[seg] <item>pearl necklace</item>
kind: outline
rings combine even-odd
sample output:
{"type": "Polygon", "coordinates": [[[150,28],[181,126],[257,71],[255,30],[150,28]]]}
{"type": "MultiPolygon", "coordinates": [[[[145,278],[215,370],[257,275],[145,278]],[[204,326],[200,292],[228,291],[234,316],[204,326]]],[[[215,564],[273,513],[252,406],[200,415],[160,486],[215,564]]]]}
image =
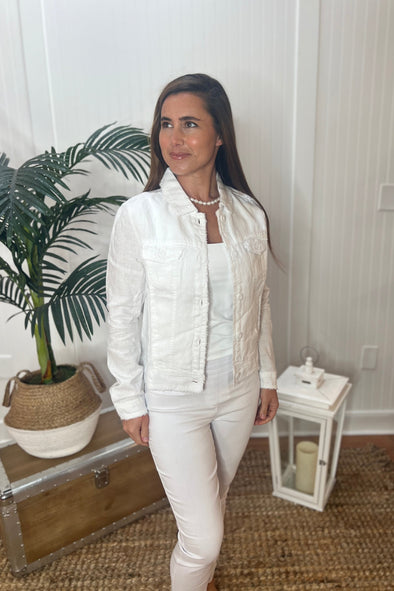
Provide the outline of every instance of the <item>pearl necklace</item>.
{"type": "Polygon", "coordinates": [[[219,197],[213,200],[208,202],[196,199],[197,198],[189,197],[189,199],[195,203],[203,205],[212,205],[220,202],[220,195],[219,197]]]}

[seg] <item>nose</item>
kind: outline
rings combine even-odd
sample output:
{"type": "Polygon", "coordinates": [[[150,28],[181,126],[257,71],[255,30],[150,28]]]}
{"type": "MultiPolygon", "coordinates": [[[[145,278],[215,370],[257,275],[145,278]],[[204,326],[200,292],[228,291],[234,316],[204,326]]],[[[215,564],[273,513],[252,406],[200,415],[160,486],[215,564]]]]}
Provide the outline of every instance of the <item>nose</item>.
{"type": "Polygon", "coordinates": [[[182,144],[184,140],[183,137],[183,131],[181,127],[179,126],[174,126],[172,133],[171,138],[173,145],[178,145],[182,144]]]}

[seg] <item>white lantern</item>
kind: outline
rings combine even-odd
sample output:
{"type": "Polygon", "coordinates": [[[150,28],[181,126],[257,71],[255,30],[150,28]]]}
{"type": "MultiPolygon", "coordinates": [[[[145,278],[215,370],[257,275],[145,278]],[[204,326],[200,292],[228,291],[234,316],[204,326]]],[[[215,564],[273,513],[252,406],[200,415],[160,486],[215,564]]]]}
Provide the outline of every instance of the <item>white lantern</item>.
{"type": "Polygon", "coordinates": [[[278,380],[279,409],[275,418],[269,425],[269,437],[273,492],[275,496],[322,511],[334,486],[341,441],[347,396],[351,388],[348,377],[331,374],[324,374],[324,370],[308,367],[309,361],[306,367],[288,367],[278,380]]]}

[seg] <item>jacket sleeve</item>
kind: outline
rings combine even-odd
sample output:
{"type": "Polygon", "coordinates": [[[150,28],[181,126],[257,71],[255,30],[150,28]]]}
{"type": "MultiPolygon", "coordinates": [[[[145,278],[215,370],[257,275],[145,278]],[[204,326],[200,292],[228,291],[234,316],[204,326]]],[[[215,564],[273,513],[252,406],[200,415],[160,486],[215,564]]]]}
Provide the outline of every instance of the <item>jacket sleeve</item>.
{"type": "Polygon", "coordinates": [[[261,311],[259,346],[259,365],[260,387],[262,388],[277,389],[275,361],[272,339],[272,329],[270,305],[269,294],[269,288],[265,286],[262,294],[261,311]]]}
{"type": "Polygon", "coordinates": [[[144,395],[143,374],[143,367],[140,360],[141,356],[141,324],[144,300],[145,286],[145,273],[140,257],[139,239],[133,225],[129,207],[126,202],[118,211],[115,219],[110,242],[107,271],[108,343],[107,357],[109,370],[117,381],[110,389],[110,394],[115,408],[121,419],[135,418],[147,414],[144,395]]]}

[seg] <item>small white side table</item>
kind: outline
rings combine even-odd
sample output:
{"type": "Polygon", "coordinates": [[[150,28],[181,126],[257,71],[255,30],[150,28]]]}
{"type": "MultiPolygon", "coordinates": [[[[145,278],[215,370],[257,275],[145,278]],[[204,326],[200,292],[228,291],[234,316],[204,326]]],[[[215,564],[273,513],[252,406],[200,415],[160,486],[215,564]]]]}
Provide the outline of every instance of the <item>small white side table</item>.
{"type": "Polygon", "coordinates": [[[342,434],[347,396],[351,388],[348,377],[325,373],[325,380],[317,390],[313,386],[301,384],[295,374],[299,368],[290,365],[278,379],[278,394],[280,406],[276,417],[269,425],[269,438],[273,491],[275,496],[321,511],[323,510],[334,485],[342,434]]]}

